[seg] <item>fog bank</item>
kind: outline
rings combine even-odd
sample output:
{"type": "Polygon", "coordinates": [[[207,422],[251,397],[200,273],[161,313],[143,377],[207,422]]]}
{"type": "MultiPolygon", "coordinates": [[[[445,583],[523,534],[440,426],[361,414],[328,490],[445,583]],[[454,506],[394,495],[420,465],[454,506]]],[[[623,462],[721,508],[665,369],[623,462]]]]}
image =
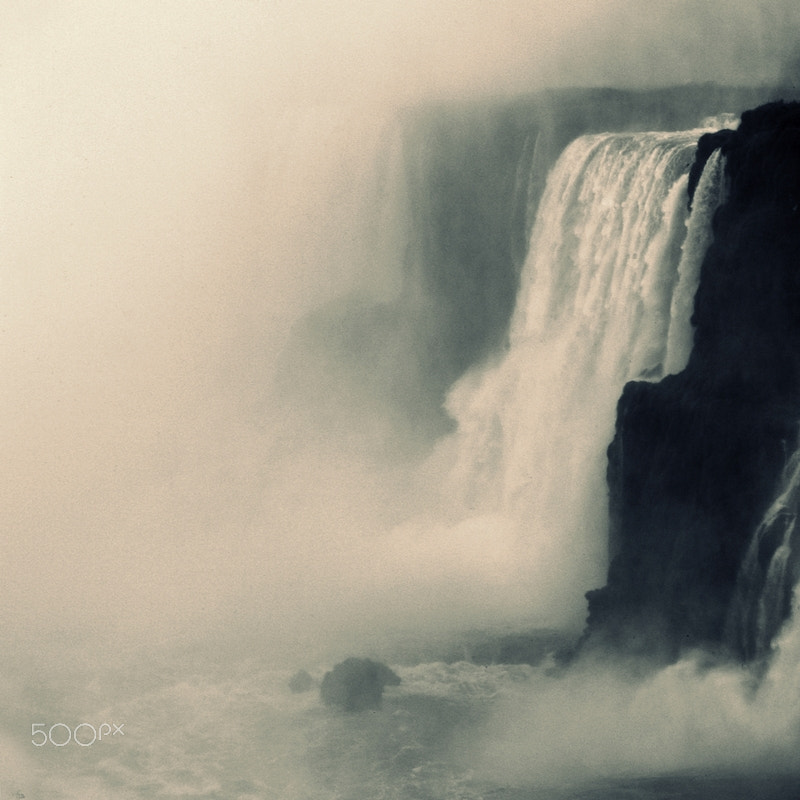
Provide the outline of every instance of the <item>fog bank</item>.
{"type": "Polygon", "coordinates": [[[403,289],[403,179],[390,169],[394,110],[419,101],[506,94],[562,85],[659,85],[707,80],[755,84],[776,80],[792,60],[800,16],[795,2],[728,4],[723,11],[701,2],[672,2],[644,11],[634,2],[448,2],[141,3],[129,8],[93,1],[5,3],[0,14],[4,59],[2,97],[2,319],[3,568],[4,637],[37,648],[49,633],[138,643],[253,629],[280,648],[357,640],[389,626],[437,629],[537,617],[536,600],[570,592],[554,573],[532,589],[518,532],[494,523],[428,526],[447,469],[434,460],[423,467],[385,442],[412,432],[395,427],[385,400],[333,379],[309,385],[340,393],[351,423],[327,416],[296,375],[326,373],[326,361],[301,363],[287,394],[275,393],[276,367],[309,314],[348,295],[386,303],[403,289]]]}

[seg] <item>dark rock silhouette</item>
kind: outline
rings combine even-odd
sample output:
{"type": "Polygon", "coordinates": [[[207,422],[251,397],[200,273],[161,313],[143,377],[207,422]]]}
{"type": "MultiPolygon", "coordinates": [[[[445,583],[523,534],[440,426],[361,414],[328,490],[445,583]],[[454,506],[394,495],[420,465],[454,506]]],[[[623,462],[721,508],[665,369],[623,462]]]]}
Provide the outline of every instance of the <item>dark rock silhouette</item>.
{"type": "Polygon", "coordinates": [[[326,705],[338,707],[346,711],[358,711],[380,708],[384,687],[388,685],[400,685],[400,679],[387,665],[367,659],[349,658],[335,666],[333,670],[326,673],[321,684],[320,691],[322,700],[326,705]]]}
{"type": "Polygon", "coordinates": [[[664,660],[674,660],[684,648],[697,646],[730,647],[739,658],[753,655],[746,641],[725,641],[726,620],[746,547],[776,491],[782,470],[796,445],[800,415],[800,104],[778,102],[743,113],[739,129],[702,137],[694,181],[713,149],[719,146],[726,160],[727,198],[713,219],[714,238],[704,260],[694,308],[695,344],[686,370],[656,383],[634,382],[626,386],[618,405],[616,434],[607,454],[610,507],[610,565],[606,587],[588,593],[589,617],[583,647],[599,644],[664,660]]]}

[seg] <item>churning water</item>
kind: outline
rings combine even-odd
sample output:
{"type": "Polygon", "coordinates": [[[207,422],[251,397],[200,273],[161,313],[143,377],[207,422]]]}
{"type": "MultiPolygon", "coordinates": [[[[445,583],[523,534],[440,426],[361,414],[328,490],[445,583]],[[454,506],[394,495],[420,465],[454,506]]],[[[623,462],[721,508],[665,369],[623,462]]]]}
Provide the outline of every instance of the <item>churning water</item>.
{"type": "MultiPolygon", "coordinates": [[[[252,660],[214,665],[214,659],[173,655],[140,667],[141,675],[120,691],[120,673],[98,673],[77,692],[76,674],[61,676],[73,688],[68,695],[37,702],[37,729],[50,737],[33,733],[28,753],[4,764],[3,796],[66,800],[112,798],[127,800],[176,797],[209,800],[359,800],[384,797],[394,800],[563,799],[660,798],[797,798],[798,678],[796,642],[792,648],[793,668],[754,692],[743,671],[707,668],[687,660],[643,681],[627,680],[600,665],[557,678],[544,667],[435,662],[396,668],[402,684],[387,689],[380,710],[346,714],[322,706],[316,690],[294,695],[288,688],[290,671],[271,670],[252,660]],[[113,732],[94,742],[92,733],[106,722],[113,732]],[[66,743],[71,730],[82,744],[66,743]]],[[[16,706],[10,716],[22,723],[30,711],[16,706]]],[[[133,663],[125,671],[136,675],[133,663]]],[[[312,671],[318,681],[322,668],[312,671]]]]}

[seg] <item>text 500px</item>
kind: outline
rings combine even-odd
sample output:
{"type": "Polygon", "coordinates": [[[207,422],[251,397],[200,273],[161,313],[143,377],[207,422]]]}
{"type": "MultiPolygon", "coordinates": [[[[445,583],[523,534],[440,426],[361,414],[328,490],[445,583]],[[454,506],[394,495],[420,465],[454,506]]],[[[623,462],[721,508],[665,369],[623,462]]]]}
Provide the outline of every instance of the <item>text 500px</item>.
{"type": "Polygon", "coordinates": [[[33,746],[42,747],[48,744],[58,747],[64,747],[72,742],[80,746],[87,747],[114,736],[124,736],[124,724],[108,723],[103,723],[96,727],[88,723],[80,723],[73,728],[63,723],[56,723],[50,726],[48,731],[46,723],[33,723],[31,729],[32,741],[33,746]]]}

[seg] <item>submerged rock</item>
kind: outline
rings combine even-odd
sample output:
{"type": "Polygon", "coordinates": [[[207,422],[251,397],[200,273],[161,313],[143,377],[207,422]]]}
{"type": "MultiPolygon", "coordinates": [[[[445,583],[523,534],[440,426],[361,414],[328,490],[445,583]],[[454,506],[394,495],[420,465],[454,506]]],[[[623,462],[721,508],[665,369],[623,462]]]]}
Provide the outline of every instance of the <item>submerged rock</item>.
{"type": "Polygon", "coordinates": [[[384,687],[388,685],[399,685],[401,679],[387,665],[367,659],[349,658],[335,666],[333,670],[326,673],[320,687],[321,699],[326,705],[338,707],[346,711],[358,711],[380,708],[384,687]]]}
{"type": "Polygon", "coordinates": [[[314,681],[310,674],[305,670],[301,669],[294,674],[290,680],[288,686],[293,693],[301,693],[306,692],[312,689],[314,685],[314,681]]]}

